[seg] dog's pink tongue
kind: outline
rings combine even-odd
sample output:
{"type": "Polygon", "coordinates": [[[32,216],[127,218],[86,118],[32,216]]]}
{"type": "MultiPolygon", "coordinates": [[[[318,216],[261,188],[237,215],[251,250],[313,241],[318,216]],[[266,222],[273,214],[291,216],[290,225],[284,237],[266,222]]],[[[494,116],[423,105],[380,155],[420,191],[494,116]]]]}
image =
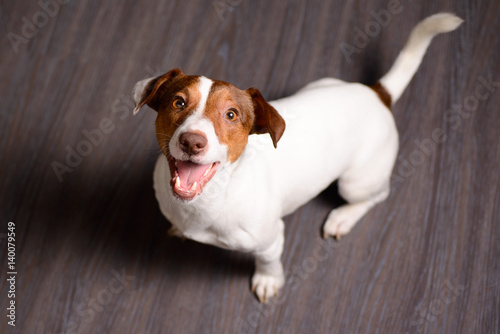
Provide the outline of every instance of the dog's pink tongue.
{"type": "Polygon", "coordinates": [[[190,187],[195,181],[199,183],[201,178],[205,172],[210,166],[210,164],[204,165],[194,163],[190,161],[183,161],[177,160],[177,169],[180,180],[182,186],[186,187],[190,187]]]}

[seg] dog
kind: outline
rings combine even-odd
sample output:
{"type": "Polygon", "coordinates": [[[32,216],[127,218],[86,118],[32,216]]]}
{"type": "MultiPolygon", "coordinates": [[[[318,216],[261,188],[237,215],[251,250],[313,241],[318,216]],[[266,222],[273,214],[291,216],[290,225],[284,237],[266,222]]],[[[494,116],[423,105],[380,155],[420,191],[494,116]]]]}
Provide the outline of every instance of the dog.
{"type": "Polygon", "coordinates": [[[155,123],[157,140],[162,153],[156,163],[153,175],[155,193],[162,213],[172,224],[169,234],[232,250],[252,253],[255,257],[255,271],[251,280],[252,290],[263,304],[276,295],[285,282],[281,259],[284,243],[284,217],[316,196],[338,178],[339,193],[348,203],[330,212],[323,227],[323,236],[339,238],[348,233],[360,218],[371,208],[388,197],[390,190],[390,179],[399,146],[398,133],[390,108],[400,97],[418,68],[429,44],[435,35],[454,30],[464,21],[451,13],[439,13],[426,18],[413,29],[407,42],[391,69],[373,87],[332,78],[326,78],[310,83],[293,95],[268,103],[256,88],[242,90],[229,83],[200,76],[186,75],[179,69],[174,69],[163,75],[138,82],[134,87],[135,115],[145,104],[158,112],[155,123]]]}

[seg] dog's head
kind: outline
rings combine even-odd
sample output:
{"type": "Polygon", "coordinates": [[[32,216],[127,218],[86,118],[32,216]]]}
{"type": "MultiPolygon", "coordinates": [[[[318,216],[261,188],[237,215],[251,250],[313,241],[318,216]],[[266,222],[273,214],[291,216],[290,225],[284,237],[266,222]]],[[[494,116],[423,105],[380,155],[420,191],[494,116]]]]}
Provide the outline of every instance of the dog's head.
{"type": "Polygon", "coordinates": [[[168,158],[171,175],[171,185],[174,193],[178,198],[188,201],[202,193],[204,187],[213,177],[219,168],[235,162],[244,151],[249,135],[270,133],[275,148],[285,129],[285,122],[276,110],[266,102],[258,90],[252,88],[241,90],[226,82],[212,80],[202,76],[185,75],[180,69],[174,69],[165,74],[138,82],[134,88],[135,114],[146,104],[158,112],[155,124],[157,139],[163,154],[168,158]]]}

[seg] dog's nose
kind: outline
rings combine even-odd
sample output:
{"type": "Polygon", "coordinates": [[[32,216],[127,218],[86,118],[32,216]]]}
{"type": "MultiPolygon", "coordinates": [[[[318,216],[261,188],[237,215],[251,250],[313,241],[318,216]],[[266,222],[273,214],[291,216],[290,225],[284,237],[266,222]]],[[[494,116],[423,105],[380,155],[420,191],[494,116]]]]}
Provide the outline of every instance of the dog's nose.
{"type": "Polygon", "coordinates": [[[180,136],[179,141],[181,149],[186,153],[190,155],[196,155],[204,151],[207,145],[207,140],[205,136],[197,133],[189,132],[185,132],[180,136]]]}

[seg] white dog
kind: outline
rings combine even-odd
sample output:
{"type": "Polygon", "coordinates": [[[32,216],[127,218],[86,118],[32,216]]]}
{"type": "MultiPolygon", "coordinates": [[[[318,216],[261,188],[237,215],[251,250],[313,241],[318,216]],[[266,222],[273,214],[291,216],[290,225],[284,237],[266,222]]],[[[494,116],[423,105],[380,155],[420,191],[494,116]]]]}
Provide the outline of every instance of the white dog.
{"type": "Polygon", "coordinates": [[[284,284],[284,274],[281,259],[284,242],[284,224],[282,218],[316,196],[338,178],[339,193],[349,203],[331,211],[323,228],[324,237],[345,235],[370,208],[387,198],[389,191],[389,181],[398,150],[398,134],[390,108],[399,98],[416,71],[432,38],[437,34],[454,30],[462,23],[461,19],[449,13],[440,13],[427,18],[414,28],[407,43],[389,72],[375,86],[369,87],[359,83],[348,83],[338,79],[326,78],[313,82],[292,96],[267,103],[256,89],[241,90],[226,82],[212,80],[202,76],[187,76],[177,68],[157,78],[151,78],[138,82],[134,88],[135,114],[145,103],[158,112],[156,123],[157,138],[163,154],[158,159],[154,173],[154,188],[162,212],[173,225],[169,233],[228,249],[253,253],[256,259],[256,269],[252,279],[252,287],[261,302],[267,302],[284,284]],[[270,137],[252,135],[269,133],[270,137]]]}

